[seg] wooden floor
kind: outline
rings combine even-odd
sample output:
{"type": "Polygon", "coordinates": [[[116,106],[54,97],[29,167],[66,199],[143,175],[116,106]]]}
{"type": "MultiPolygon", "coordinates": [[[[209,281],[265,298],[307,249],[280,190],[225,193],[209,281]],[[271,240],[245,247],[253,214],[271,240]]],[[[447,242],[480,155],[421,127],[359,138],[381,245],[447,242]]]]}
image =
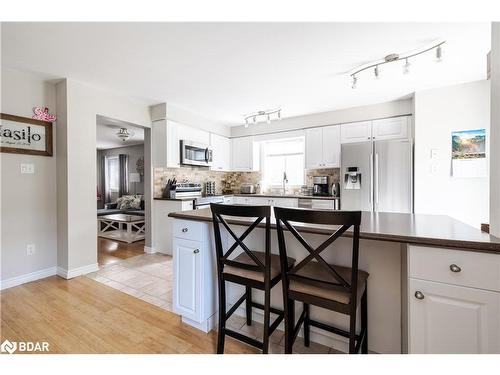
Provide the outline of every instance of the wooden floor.
{"type": "Polygon", "coordinates": [[[116,263],[122,260],[139,255],[144,254],[144,246],[145,244],[144,240],[128,244],[124,242],[98,237],[98,262],[99,266],[102,266],[111,264],[116,263]]]}
{"type": "MultiPolygon", "coordinates": [[[[216,335],[215,330],[207,334],[181,323],[179,316],[147,303],[141,300],[82,276],[71,280],[52,277],[1,291],[1,341],[8,339],[12,341],[49,341],[50,353],[214,353],[216,346],[216,335]]],[[[226,338],[226,353],[257,353],[257,350],[230,338],[226,338]]]]}

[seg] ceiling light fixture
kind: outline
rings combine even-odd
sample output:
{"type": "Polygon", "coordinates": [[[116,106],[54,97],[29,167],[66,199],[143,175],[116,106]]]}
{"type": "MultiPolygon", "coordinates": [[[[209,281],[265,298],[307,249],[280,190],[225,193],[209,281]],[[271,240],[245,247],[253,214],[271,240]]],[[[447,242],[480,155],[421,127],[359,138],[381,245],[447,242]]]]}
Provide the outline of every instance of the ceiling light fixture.
{"type": "Polygon", "coordinates": [[[264,110],[260,111],[247,115],[244,116],[245,125],[243,126],[248,127],[250,124],[250,119],[255,125],[255,123],[260,122],[264,122],[264,121],[268,124],[270,124],[273,119],[281,120],[281,108],[276,108],[274,109],[268,110],[264,110]]]}
{"type": "Polygon", "coordinates": [[[128,140],[131,136],[131,134],[129,133],[127,128],[120,128],[120,129],[116,134],[116,136],[122,140],[124,142],[128,140]]]}
{"type": "Polygon", "coordinates": [[[435,50],[435,55],[437,63],[438,62],[442,61],[442,45],[446,42],[444,41],[437,43],[428,48],[412,53],[402,56],[394,53],[388,55],[381,61],[374,62],[367,65],[366,64],[361,67],[355,68],[350,75],[352,78],[352,87],[354,90],[357,86],[357,75],[362,72],[369,69],[374,68],[374,75],[377,80],[380,76],[380,65],[391,63],[397,61],[404,59],[405,63],[403,67],[403,73],[408,75],[410,64],[409,59],[433,50],[435,50]]]}

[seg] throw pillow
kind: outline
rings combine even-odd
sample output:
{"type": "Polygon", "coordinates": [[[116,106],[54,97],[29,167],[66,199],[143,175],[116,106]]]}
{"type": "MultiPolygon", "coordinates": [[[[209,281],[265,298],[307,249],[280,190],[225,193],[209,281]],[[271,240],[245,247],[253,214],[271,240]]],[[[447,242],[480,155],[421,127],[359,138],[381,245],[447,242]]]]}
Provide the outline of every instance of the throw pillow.
{"type": "Polygon", "coordinates": [[[132,195],[126,195],[121,197],[119,209],[140,209],[141,198],[140,196],[132,195]]]}

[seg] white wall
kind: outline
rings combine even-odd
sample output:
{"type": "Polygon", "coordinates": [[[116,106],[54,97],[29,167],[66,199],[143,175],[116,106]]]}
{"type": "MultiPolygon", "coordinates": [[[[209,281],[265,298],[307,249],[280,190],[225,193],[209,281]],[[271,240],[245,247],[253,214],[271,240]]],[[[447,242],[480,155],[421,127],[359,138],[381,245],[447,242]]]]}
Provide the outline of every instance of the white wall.
{"type": "Polygon", "coordinates": [[[490,149],[491,151],[490,172],[490,233],[500,238],[500,23],[495,21],[492,25],[492,39],[491,62],[491,137],[490,149]]]}
{"type": "MultiPolygon", "coordinates": [[[[56,157],[57,147],[54,147],[54,156],[50,157],[1,153],[1,272],[0,279],[3,281],[35,272],[56,267],[57,236],[56,232],[57,222],[56,167],[56,157]],[[35,167],[35,174],[20,174],[20,163],[32,163],[35,167]],[[27,257],[26,249],[27,244],[36,244],[36,254],[27,257]]],[[[47,106],[52,114],[56,112],[56,86],[37,76],[1,67],[1,112],[26,117],[32,117],[32,108],[36,106],[47,106]]],[[[53,124],[54,138],[57,131],[57,123],[53,124]]]]}
{"type": "Polygon", "coordinates": [[[274,121],[270,124],[262,123],[251,125],[247,128],[243,126],[231,127],[231,137],[254,135],[283,131],[300,129],[310,127],[330,125],[383,118],[411,114],[413,110],[413,103],[411,98],[404,100],[400,100],[359,107],[355,107],[332,111],[287,118],[278,121],[274,121]]]}
{"type": "Polygon", "coordinates": [[[70,277],[89,272],[97,267],[96,187],[96,116],[100,115],[117,119],[148,128],[151,126],[150,103],[117,95],[107,91],[97,89],[69,79],[65,79],[57,85],[58,114],[60,131],[57,136],[57,145],[62,152],[58,156],[57,178],[58,182],[58,223],[58,272],[61,276],[70,277]]]}
{"type": "Polygon", "coordinates": [[[415,165],[415,213],[441,214],[448,215],[479,228],[481,223],[488,222],[489,212],[489,181],[488,177],[480,178],[455,178],[451,176],[451,131],[486,128],[487,132],[487,144],[489,139],[490,117],[490,86],[489,81],[479,81],[448,87],[417,92],[414,97],[415,165]],[[431,149],[437,149],[439,153],[439,160],[431,160],[431,149]],[[434,175],[431,170],[431,164],[438,164],[438,171],[434,175]]]}

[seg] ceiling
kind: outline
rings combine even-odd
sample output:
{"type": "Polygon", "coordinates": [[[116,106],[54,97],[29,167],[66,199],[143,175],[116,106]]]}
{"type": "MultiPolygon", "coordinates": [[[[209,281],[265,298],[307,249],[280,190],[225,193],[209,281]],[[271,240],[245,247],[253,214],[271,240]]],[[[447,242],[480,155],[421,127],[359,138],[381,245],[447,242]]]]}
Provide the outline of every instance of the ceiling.
{"type": "Polygon", "coordinates": [[[97,149],[106,149],[122,147],[136,145],[144,143],[144,128],[135,126],[134,125],[123,121],[117,120],[102,116],[97,116],[96,144],[97,149]],[[116,136],[116,134],[121,128],[127,128],[131,136],[127,141],[123,141],[116,136]]]}
{"type": "Polygon", "coordinates": [[[260,110],[281,106],[283,118],[399,99],[419,90],[484,79],[486,75],[486,55],[490,48],[490,23],[2,23],[2,64],[14,68],[74,79],[135,97],[174,104],[206,118],[230,126],[243,124],[243,115],[260,110]],[[353,68],[392,53],[401,53],[430,45],[435,40],[445,40],[442,63],[434,63],[432,52],[412,62],[410,74],[402,75],[401,63],[382,66],[380,79],[375,80],[370,72],[360,75],[357,89],[351,89],[349,71],[353,68]]]}

